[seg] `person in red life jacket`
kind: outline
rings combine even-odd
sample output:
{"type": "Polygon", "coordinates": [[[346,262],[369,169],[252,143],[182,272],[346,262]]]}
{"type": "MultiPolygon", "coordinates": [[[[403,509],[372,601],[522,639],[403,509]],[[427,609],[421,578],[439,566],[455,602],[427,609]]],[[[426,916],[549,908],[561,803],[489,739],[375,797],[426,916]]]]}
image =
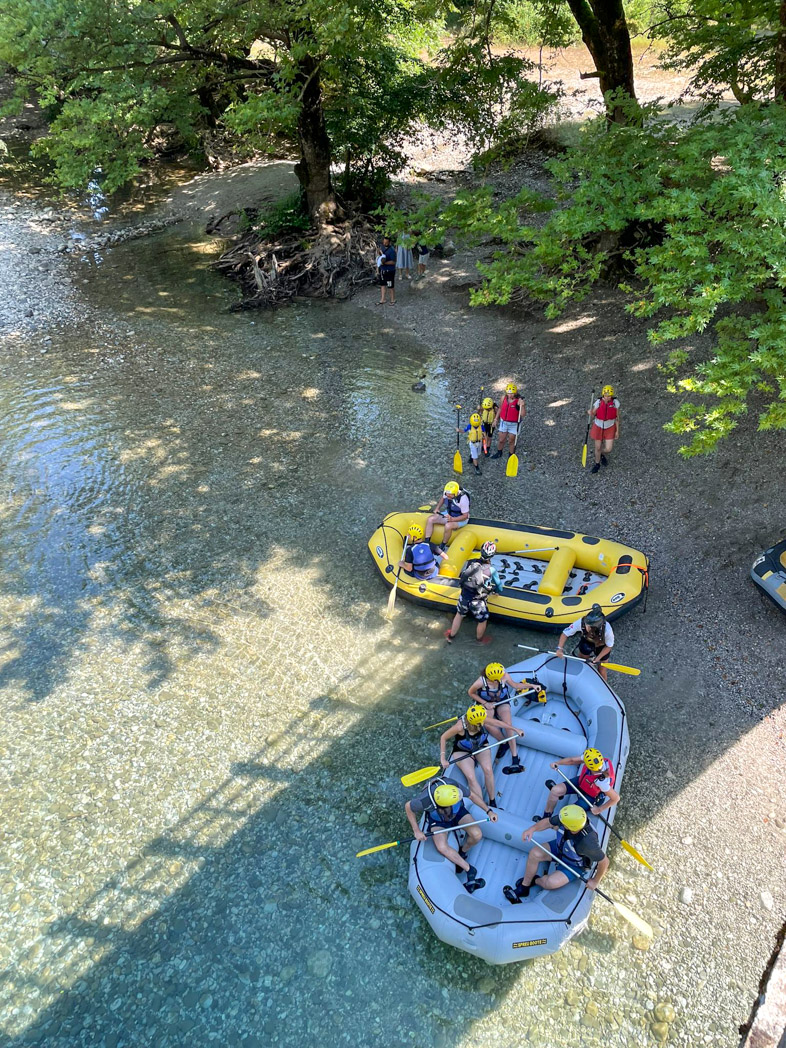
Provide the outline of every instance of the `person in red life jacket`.
{"type": "Polygon", "coordinates": [[[614,633],[599,604],[594,604],[585,616],[566,627],[559,638],[556,652],[559,657],[564,658],[564,646],[568,638],[579,632],[581,633],[581,638],[575,652],[578,656],[583,658],[591,665],[598,670],[603,679],[607,681],[607,671],[602,663],[608,659],[614,644],[614,633]]]}
{"type": "Polygon", "coordinates": [[[526,414],[525,404],[518,394],[517,386],[513,383],[509,383],[506,387],[505,395],[501,401],[495,423],[499,435],[497,451],[490,457],[495,459],[501,457],[503,453],[506,437],[508,442],[508,455],[512,454],[515,447],[519,424],[526,414]]]}
{"type": "Polygon", "coordinates": [[[524,842],[530,841],[534,833],[547,829],[557,830],[555,837],[543,842],[545,847],[570,868],[570,872],[555,862],[553,871],[538,876],[538,869],[542,863],[552,863],[546,854],[533,845],[528,855],[524,874],[516,883],[515,888],[507,885],[503,888],[503,893],[510,903],[517,903],[528,896],[533,886],[548,890],[555,890],[577,879],[584,879],[584,874],[597,863],[594,875],[584,881],[586,886],[594,891],[608,870],[609,861],[601,847],[596,831],[588,824],[586,811],[574,804],[563,806],[558,814],[540,820],[521,834],[524,842]]]}
{"type": "Polygon", "coordinates": [[[431,538],[435,525],[444,524],[444,529],[443,539],[440,548],[446,550],[449,539],[453,531],[465,526],[469,518],[471,497],[467,491],[461,488],[457,482],[450,481],[445,484],[442,496],[435,507],[435,512],[428,517],[426,521],[424,537],[427,542],[431,538]]]}
{"type": "Polygon", "coordinates": [[[498,572],[491,566],[491,558],[496,552],[496,544],[488,540],[482,544],[479,559],[469,560],[461,570],[459,577],[461,589],[451,626],[445,632],[445,637],[448,643],[452,642],[457,634],[465,617],[469,614],[477,621],[476,638],[479,644],[491,643],[491,637],[485,634],[489,616],[487,598],[493,589],[500,594],[504,591],[498,572]]]}
{"type": "Polygon", "coordinates": [[[477,777],[476,766],[480,766],[483,773],[488,799],[488,806],[496,808],[496,795],[492,762],[492,751],[484,748],[490,744],[489,728],[500,728],[506,737],[523,736],[524,732],[488,714],[483,704],[475,703],[469,707],[465,715],[443,733],[440,739],[440,762],[445,770],[454,763],[466,780],[472,796],[477,796],[481,790],[477,777]],[[449,739],[453,739],[451,757],[446,758],[446,746],[449,739]]]}
{"type": "Polygon", "coordinates": [[[484,672],[470,687],[468,693],[473,703],[480,703],[486,710],[488,715],[507,724],[507,729],[504,734],[500,729],[490,727],[490,732],[495,739],[509,738],[510,742],[497,748],[497,756],[502,756],[508,747],[512,757],[511,765],[503,769],[503,774],[516,774],[524,771],[519,758],[515,740],[512,736],[511,698],[516,691],[529,690],[532,686],[528,681],[515,682],[509,675],[501,663],[493,662],[487,665],[484,672]]]}
{"type": "Polygon", "coordinates": [[[552,815],[557,805],[567,794],[571,795],[571,802],[595,815],[599,815],[618,803],[621,797],[614,787],[615,779],[615,770],[611,761],[607,759],[595,748],[587,748],[581,756],[563,758],[551,763],[550,767],[555,769],[559,766],[572,767],[580,766],[579,775],[568,782],[561,778],[558,782],[550,778],[544,782],[550,790],[543,815],[532,816],[537,820],[548,818],[552,815]]]}
{"type": "Polygon", "coordinates": [[[424,528],[420,525],[414,522],[408,529],[409,543],[402,559],[398,563],[398,567],[412,575],[419,580],[429,580],[439,575],[439,562],[447,558],[447,554],[433,544],[424,541],[424,528]]]}
{"type": "MultiPolygon", "coordinates": [[[[405,812],[416,841],[425,842],[428,833],[450,827],[458,832],[463,824],[475,821],[463,802],[467,797],[487,814],[491,821],[497,822],[497,813],[483,802],[476,783],[460,787],[440,777],[431,780],[420,794],[406,803],[405,812]],[[426,818],[426,832],[420,829],[419,818],[424,814],[426,818]]],[[[432,838],[437,851],[455,864],[456,872],[464,871],[467,876],[464,887],[471,893],[485,885],[485,881],[477,876],[477,869],[469,863],[467,855],[470,849],[480,842],[482,835],[479,825],[466,827],[463,845],[457,850],[450,845],[449,839],[453,834],[437,833],[432,838]]]]}
{"type": "Polygon", "coordinates": [[[608,466],[607,454],[611,452],[614,440],[619,438],[620,432],[620,402],[615,396],[614,386],[606,385],[602,388],[600,399],[596,400],[589,413],[590,417],[593,421],[589,436],[594,442],[594,464],[590,472],[597,473],[601,465],[608,466]]]}

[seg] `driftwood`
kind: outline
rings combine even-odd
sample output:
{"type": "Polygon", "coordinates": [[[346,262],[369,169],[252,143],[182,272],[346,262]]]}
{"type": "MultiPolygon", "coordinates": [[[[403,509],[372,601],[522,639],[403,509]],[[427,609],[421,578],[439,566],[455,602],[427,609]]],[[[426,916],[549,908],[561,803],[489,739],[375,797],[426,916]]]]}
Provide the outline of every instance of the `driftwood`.
{"type": "Polygon", "coordinates": [[[263,241],[253,231],[246,234],[217,260],[215,267],[240,282],[245,297],[232,309],[239,310],[277,306],[297,296],[328,298],[349,298],[358,288],[375,283],[376,234],[367,219],[353,218],[317,229],[263,241]]]}

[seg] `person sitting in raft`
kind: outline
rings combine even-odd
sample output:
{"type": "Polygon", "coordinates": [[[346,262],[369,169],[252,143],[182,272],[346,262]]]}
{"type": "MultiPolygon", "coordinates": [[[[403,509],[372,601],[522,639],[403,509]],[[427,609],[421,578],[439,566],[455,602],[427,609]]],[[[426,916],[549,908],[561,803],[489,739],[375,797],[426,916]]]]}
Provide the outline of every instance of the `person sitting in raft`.
{"type": "Polygon", "coordinates": [[[462,430],[457,427],[457,432],[463,432],[467,433],[471,460],[473,466],[477,474],[481,474],[479,463],[479,458],[483,444],[483,435],[481,415],[477,412],[470,414],[469,423],[462,430]]]}
{"type": "Polygon", "coordinates": [[[470,560],[462,569],[459,576],[461,588],[454,617],[450,627],[445,633],[446,640],[451,643],[455,637],[466,615],[470,613],[477,623],[476,636],[478,643],[486,644],[491,642],[491,637],[486,634],[489,613],[486,599],[492,589],[499,593],[503,591],[501,580],[496,570],[491,566],[491,558],[496,552],[496,544],[488,540],[481,547],[479,560],[470,560]]]}
{"type": "Polygon", "coordinates": [[[566,639],[581,631],[581,637],[575,653],[599,671],[603,679],[607,681],[607,669],[601,664],[608,659],[614,644],[614,633],[603,612],[600,605],[596,603],[585,616],[568,626],[560,635],[556,651],[560,658],[565,658],[564,647],[566,639]]]}
{"type": "Polygon", "coordinates": [[[577,805],[571,804],[563,807],[557,815],[542,819],[524,831],[521,838],[525,842],[531,840],[533,834],[546,829],[556,829],[557,834],[543,845],[570,868],[570,873],[557,862],[554,870],[538,876],[538,867],[544,862],[551,863],[546,854],[533,844],[527,858],[524,875],[517,880],[515,887],[504,886],[503,893],[509,902],[516,903],[527,897],[534,886],[549,890],[555,890],[575,879],[583,879],[582,875],[597,862],[597,867],[593,876],[585,881],[588,888],[594,890],[607,872],[609,861],[601,847],[596,831],[588,824],[586,811],[577,805]]]}
{"type": "Polygon", "coordinates": [[[440,739],[440,762],[445,769],[455,762],[465,778],[472,794],[479,793],[481,788],[477,779],[476,765],[480,765],[483,772],[490,807],[496,808],[496,796],[491,751],[483,748],[489,744],[489,728],[500,728],[504,733],[504,737],[524,736],[524,732],[488,714],[483,704],[475,703],[469,707],[465,715],[443,733],[440,739]],[[453,739],[453,747],[450,759],[446,758],[446,747],[448,739],[453,739]]]}
{"type": "Polygon", "coordinates": [[[421,525],[414,523],[408,529],[409,543],[402,560],[398,562],[398,567],[411,574],[418,580],[429,580],[439,575],[439,561],[447,558],[447,553],[430,543],[424,541],[424,531],[421,525]]]}
{"type": "MultiPolygon", "coordinates": [[[[428,832],[449,827],[459,827],[468,822],[475,821],[464,805],[464,800],[467,796],[479,807],[487,813],[490,820],[496,822],[498,817],[496,812],[483,802],[479,792],[473,793],[470,787],[459,787],[440,777],[430,781],[420,794],[406,803],[405,812],[416,840],[421,842],[427,840],[427,834],[419,828],[418,817],[425,813],[428,832]]],[[[433,836],[434,845],[439,852],[455,865],[457,874],[462,870],[467,874],[465,888],[470,893],[484,886],[485,880],[477,878],[477,869],[468,862],[468,851],[481,840],[482,834],[479,825],[466,827],[463,845],[457,850],[449,844],[450,833],[438,833],[433,836]]]]}
{"type": "Polygon", "coordinates": [[[496,424],[499,435],[497,451],[490,457],[496,459],[502,456],[506,438],[508,442],[508,455],[512,454],[515,447],[520,422],[526,414],[525,404],[518,394],[517,386],[513,383],[509,383],[506,387],[506,391],[500,405],[496,424]]]}
{"type": "Polygon", "coordinates": [[[494,426],[497,415],[497,405],[491,397],[487,397],[483,399],[480,412],[483,437],[483,451],[484,455],[488,456],[490,448],[494,426]]]}
{"type": "Polygon", "coordinates": [[[548,779],[544,783],[550,790],[543,815],[532,816],[537,820],[551,817],[558,802],[569,793],[573,798],[572,803],[589,810],[592,815],[599,815],[618,803],[620,799],[619,793],[614,789],[615,771],[612,762],[605,758],[596,748],[587,748],[581,756],[563,758],[552,762],[550,767],[555,769],[559,766],[573,767],[581,766],[578,776],[569,781],[548,779]]]}
{"type": "Polygon", "coordinates": [[[601,390],[601,398],[595,401],[589,413],[592,420],[592,425],[589,436],[594,443],[594,464],[591,469],[591,473],[598,473],[601,465],[608,466],[607,454],[611,452],[614,440],[620,437],[620,402],[615,396],[614,386],[606,385],[601,390]]]}
{"type": "Polygon", "coordinates": [[[427,518],[425,529],[425,539],[430,540],[435,525],[444,523],[444,533],[440,549],[446,550],[449,538],[453,531],[465,526],[469,518],[470,504],[470,495],[455,482],[451,481],[445,484],[442,496],[435,507],[435,512],[427,518]]]}
{"type": "MultiPolygon", "coordinates": [[[[495,739],[510,738],[509,746],[512,757],[512,765],[503,769],[503,774],[515,774],[525,771],[518,756],[515,739],[511,737],[512,731],[511,698],[514,691],[521,691],[532,687],[528,681],[516,682],[510,677],[501,663],[493,662],[487,665],[484,672],[470,687],[468,693],[473,702],[481,704],[490,716],[502,722],[507,726],[504,736],[500,729],[489,726],[490,733],[495,739]]],[[[498,756],[502,755],[508,744],[504,744],[498,748],[498,756]]]]}

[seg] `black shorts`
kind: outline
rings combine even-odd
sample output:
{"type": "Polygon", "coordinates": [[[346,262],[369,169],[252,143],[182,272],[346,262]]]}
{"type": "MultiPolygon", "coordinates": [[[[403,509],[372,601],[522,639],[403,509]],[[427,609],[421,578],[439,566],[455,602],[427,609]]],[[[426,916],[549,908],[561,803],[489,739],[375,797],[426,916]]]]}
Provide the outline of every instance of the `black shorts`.
{"type": "MultiPolygon", "coordinates": [[[[583,637],[582,637],[576,650],[579,655],[586,658],[591,658],[596,656],[602,650],[605,645],[597,647],[593,645],[583,637]]],[[[611,653],[609,652],[599,661],[603,662],[607,661],[611,653]]]]}
{"type": "Polygon", "coordinates": [[[382,269],[380,271],[380,280],[382,285],[388,288],[394,288],[395,282],[395,269],[391,271],[382,269]]]}

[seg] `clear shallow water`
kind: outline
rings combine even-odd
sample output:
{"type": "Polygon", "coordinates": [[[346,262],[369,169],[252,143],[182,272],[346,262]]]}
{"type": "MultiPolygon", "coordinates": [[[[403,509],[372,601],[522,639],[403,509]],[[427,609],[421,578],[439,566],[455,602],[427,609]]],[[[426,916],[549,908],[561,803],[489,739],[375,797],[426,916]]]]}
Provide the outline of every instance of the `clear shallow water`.
{"type": "MultiPolygon", "coordinates": [[[[387,595],[366,554],[366,539],[385,511],[435,498],[451,471],[453,418],[445,387],[431,379],[426,397],[409,391],[417,375],[436,366],[427,346],[387,327],[389,316],[338,306],[301,305],[272,315],[221,313],[234,294],[210,272],[198,238],[186,252],[171,234],[117,249],[85,290],[115,326],[72,334],[41,357],[36,347],[7,361],[0,382],[0,553],[0,619],[4,626],[0,671],[3,857],[0,863],[0,902],[8,915],[0,945],[0,1015],[8,1043],[54,1045],[481,1045],[577,1043],[624,1045],[649,1040],[647,998],[659,999],[626,926],[597,905],[589,932],[558,957],[497,970],[437,942],[407,896],[404,847],[356,861],[356,850],[406,833],[400,775],[432,761],[437,740],[421,727],[458,711],[484,655],[468,641],[445,650],[442,619],[401,603],[393,627],[381,618],[387,595]],[[444,471],[434,470],[435,421],[444,431],[444,471]]],[[[645,888],[637,870],[621,864],[615,886],[634,895],[645,888]]],[[[497,658],[528,635],[497,627],[497,658]]]]}

